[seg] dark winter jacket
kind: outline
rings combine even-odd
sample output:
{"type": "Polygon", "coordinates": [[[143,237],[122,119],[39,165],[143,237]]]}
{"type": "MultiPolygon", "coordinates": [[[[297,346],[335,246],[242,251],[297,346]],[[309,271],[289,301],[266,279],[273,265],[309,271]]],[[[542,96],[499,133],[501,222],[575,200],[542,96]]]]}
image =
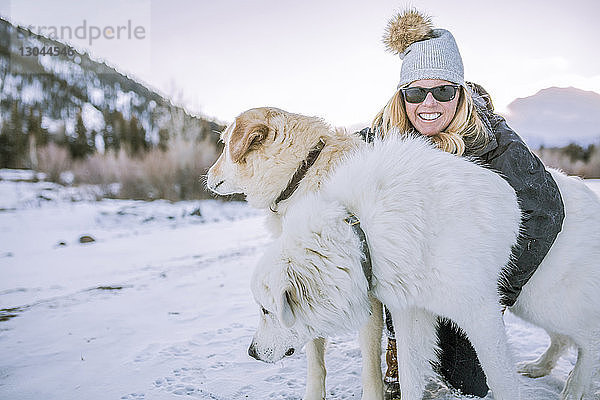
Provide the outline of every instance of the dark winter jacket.
{"type": "Polygon", "coordinates": [[[532,153],[520,137],[509,127],[503,117],[493,114],[490,120],[494,137],[482,151],[472,154],[490,168],[500,173],[515,190],[523,216],[521,234],[518,241],[518,245],[513,250],[513,266],[510,270],[506,281],[499,287],[503,298],[503,303],[509,306],[513,305],[522,289],[545,257],[561,229],[564,218],[564,207],[560,193],[556,183],[537,156],[532,153]]]}
{"type": "MultiPolygon", "coordinates": [[[[509,269],[507,280],[500,285],[503,304],[510,306],[514,304],[523,287],[531,277],[549,250],[562,227],[564,216],[564,207],[560,193],[556,183],[537,156],[532,153],[524,142],[507,124],[504,118],[494,113],[489,97],[484,90],[480,97],[474,92],[478,112],[493,134],[488,143],[483,149],[475,152],[466,152],[466,156],[478,160],[491,169],[499,173],[515,190],[523,216],[521,231],[517,246],[513,250],[513,267],[509,269]]],[[[368,127],[359,132],[365,140],[371,141],[373,134],[368,127]]]]}

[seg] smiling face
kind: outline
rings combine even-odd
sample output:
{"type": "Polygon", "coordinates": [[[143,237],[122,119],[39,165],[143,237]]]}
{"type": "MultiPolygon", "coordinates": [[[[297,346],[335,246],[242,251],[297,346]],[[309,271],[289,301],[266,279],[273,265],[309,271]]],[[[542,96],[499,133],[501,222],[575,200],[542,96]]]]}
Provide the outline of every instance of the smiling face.
{"type": "MultiPolygon", "coordinates": [[[[433,136],[443,131],[452,121],[455,115],[460,96],[457,94],[451,101],[445,102],[438,101],[433,97],[432,93],[428,93],[424,101],[420,103],[409,103],[404,100],[407,116],[415,129],[425,136],[433,136]]],[[[412,82],[409,87],[431,88],[444,85],[449,85],[453,83],[444,80],[434,79],[427,79],[412,82]]]]}

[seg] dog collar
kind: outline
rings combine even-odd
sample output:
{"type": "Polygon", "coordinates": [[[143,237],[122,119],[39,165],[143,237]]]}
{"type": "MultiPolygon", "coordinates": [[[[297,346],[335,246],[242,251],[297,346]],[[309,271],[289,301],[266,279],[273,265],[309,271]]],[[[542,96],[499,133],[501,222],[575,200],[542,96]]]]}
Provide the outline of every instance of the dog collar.
{"type": "Polygon", "coordinates": [[[293,194],[306,174],[308,170],[315,162],[325,145],[325,141],[321,138],[317,144],[309,153],[306,159],[302,161],[302,162],[294,174],[287,186],[280,194],[274,202],[270,208],[272,212],[277,212],[276,207],[278,203],[287,199],[293,194]]]}
{"type": "Polygon", "coordinates": [[[368,283],[368,290],[371,291],[372,289],[372,262],[366,236],[364,231],[360,226],[360,220],[354,214],[350,214],[344,221],[351,226],[354,232],[359,238],[361,245],[361,250],[363,254],[361,264],[363,271],[368,283]]]}

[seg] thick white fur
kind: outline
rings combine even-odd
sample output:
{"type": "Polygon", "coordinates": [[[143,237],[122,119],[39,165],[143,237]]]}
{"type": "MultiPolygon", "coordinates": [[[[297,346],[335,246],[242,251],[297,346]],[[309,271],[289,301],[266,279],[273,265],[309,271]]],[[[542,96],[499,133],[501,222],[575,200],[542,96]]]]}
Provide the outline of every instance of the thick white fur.
{"type": "Polygon", "coordinates": [[[316,337],[322,337],[362,327],[370,317],[371,307],[367,282],[362,270],[359,240],[344,218],[351,212],[358,216],[368,239],[373,263],[373,295],[391,310],[396,332],[400,381],[403,400],[421,400],[427,375],[432,373],[429,361],[435,359],[436,319],[438,315],[449,317],[466,331],[478,354],[496,400],[514,400],[520,398],[516,375],[507,347],[497,289],[503,266],[507,264],[519,230],[520,214],[515,193],[505,180],[495,173],[463,159],[435,149],[422,138],[400,139],[396,137],[375,143],[374,148],[361,149],[346,157],[317,193],[309,194],[289,207],[283,221],[282,235],[269,247],[255,270],[251,286],[257,302],[269,312],[263,315],[251,346],[262,360],[274,363],[291,348],[299,347],[316,337]]]}
{"type": "Polygon", "coordinates": [[[590,388],[592,376],[597,372],[600,359],[600,200],[580,179],[566,176],[555,170],[549,170],[560,188],[565,208],[565,218],[562,229],[548,254],[530,280],[524,287],[511,311],[520,317],[546,330],[551,337],[551,346],[538,360],[520,365],[519,372],[532,378],[548,375],[562,354],[571,346],[575,347],[578,355],[576,364],[569,376],[561,395],[562,400],[580,400],[590,388]]]}
{"type": "MultiPolygon", "coordinates": [[[[254,207],[268,210],[272,207],[276,212],[267,211],[267,227],[274,236],[281,234],[281,219],[286,213],[289,206],[307,194],[319,190],[323,181],[341,160],[343,156],[354,149],[368,146],[357,136],[333,129],[319,118],[290,113],[273,107],[262,107],[248,110],[239,115],[221,134],[224,147],[222,154],[208,172],[207,187],[218,194],[244,193],[248,202],[254,207]],[[234,162],[231,156],[230,149],[236,139],[233,134],[237,127],[263,125],[268,127],[266,138],[258,145],[251,148],[240,161],[234,162]],[[310,150],[318,143],[319,139],[323,139],[326,145],[314,164],[309,170],[292,196],[273,207],[274,201],[285,188],[301,162],[306,158],[310,150]]],[[[359,336],[363,365],[363,400],[381,400],[383,396],[383,383],[380,363],[381,357],[382,305],[373,297],[372,302],[373,312],[368,322],[361,328],[359,336]]],[[[306,391],[303,400],[320,400],[325,398],[325,382],[326,372],[324,360],[325,339],[317,338],[307,344],[306,351],[308,364],[306,391]]]]}
{"type": "MultiPolygon", "coordinates": [[[[373,294],[392,311],[398,346],[399,369],[403,400],[420,399],[424,383],[423,375],[431,372],[428,360],[433,359],[435,347],[435,315],[450,317],[466,331],[477,351],[496,399],[516,399],[519,395],[506,346],[496,290],[497,281],[517,232],[518,214],[514,192],[498,175],[468,162],[429,148],[420,140],[389,139],[370,150],[361,150],[342,163],[319,193],[298,201],[285,217],[282,236],[268,250],[254,272],[252,288],[256,301],[272,312],[263,318],[252,344],[258,353],[269,361],[276,361],[287,348],[298,346],[316,335],[330,335],[358,326],[369,317],[368,287],[361,268],[358,238],[343,221],[347,211],[356,213],[367,236],[373,260],[373,294]],[[278,339],[286,334],[289,340],[282,349],[278,339]]],[[[590,388],[591,378],[597,370],[600,351],[600,212],[600,201],[581,180],[550,170],[563,196],[566,214],[562,230],[552,248],[511,309],[518,316],[545,329],[553,340],[550,347],[538,360],[520,365],[520,373],[535,377],[547,375],[568,346],[577,346],[578,359],[561,395],[562,400],[580,400],[590,388]]]]}
{"type": "MultiPolygon", "coordinates": [[[[521,364],[519,372],[532,377],[547,375],[568,347],[575,346],[578,352],[578,361],[563,390],[562,400],[579,400],[589,387],[592,373],[596,371],[600,353],[600,234],[600,202],[582,181],[551,170],[552,175],[558,184],[565,204],[566,216],[562,230],[549,253],[521,294],[517,302],[511,309],[516,315],[545,329],[553,340],[547,351],[535,362],[521,364]]],[[[245,193],[250,203],[259,208],[267,208],[284,188],[300,162],[319,138],[325,138],[326,148],[293,196],[279,205],[276,214],[270,213],[270,228],[276,237],[281,231],[280,216],[285,215],[288,206],[320,188],[324,178],[328,176],[343,156],[354,149],[366,147],[359,138],[334,131],[319,119],[290,113],[272,108],[258,108],[243,113],[221,134],[226,149],[208,173],[208,187],[220,194],[245,193]],[[270,128],[269,134],[262,146],[249,152],[244,162],[233,163],[228,153],[229,137],[237,122],[242,120],[266,122],[270,128]],[[214,190],[220,181],[225,182],[214,190]]],[[[381,344],[381,304],[373,298],[371,320],[361,328],[360,340],[363,357],[363,399],[382,399],[380,360],[381,344]]],[[[305,400],[322,399],[325,395],[324,340],[317,339],[307,344],[308,372],[305,400]]],[[[401,195],[407,208],[413,201],[419,211],[421,202],[428,200],[413,196],[409,190],[403,190],[401,195]]],[[[368,182],[377,175],[361,165],[363,172],[361,180],[368,182]]],[[[396,329],[404,335],[404,330],[416,326],[410,323],[396,329]]],[[[400,324],[404,317],[395,315],[396,326],[400,324]]],[[[364,185],[353,178],[349,186],[364,185]]],[[[416,317],[408,315],[403,320],[413,321],[416,317]]],[[[479,224],[470,214],[466,219],[479,224]]],[[[260,285],[255,285],[255,293],[260,293],[260,285]]],[[[410,236],[399,241],[416,240],[410,236]]],[[[466,279],[471,279],[470,274],[465,270],[466,279]]],[[[452,277],[453,282],[465,276],[452,277]]],[[[398,347],[402,348],[407,349],[401,341],[398,347]]],[[[397,156],[397,163],[404,162],[397,156]]],[[[385,180],[379,180],[385,188],[385,180]]]]}
{"type": "Polygon", "coordinates": [[[299,166],[320,139],[324,139],[326,145],[314,164],[308,171],[297,189],[291,197],[275,206],[276,212],[268,212],[267,228],[276,236],[280,233],[281,227],[280,219],[286,212],[287,206],[305,194],[318,190],[322,182],[338,163],[343,155],[355,148],[368,146],[359,137],[335,130],[319,118],[291,113],[272,107],[263,107],[248,110],[239,115],[220,135],[224,145],[223,152],[207,173],[207,188],[221,195],[244,193],[249,204],[256,208],[268,210],[273,207],[274,201],[285,188],[299,166]],[[268,127],[268,134],[264,141],[249,151],[241,161],[236,162],[232,160],[230,150],[233,133],[237,126],[250,126],[261,123],[268,127]]]}

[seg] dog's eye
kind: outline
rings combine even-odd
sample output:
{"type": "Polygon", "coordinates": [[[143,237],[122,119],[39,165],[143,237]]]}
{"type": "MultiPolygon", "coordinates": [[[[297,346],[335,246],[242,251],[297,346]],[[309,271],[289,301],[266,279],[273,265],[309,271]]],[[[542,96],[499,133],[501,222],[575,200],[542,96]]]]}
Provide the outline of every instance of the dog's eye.
{"type": "Polygon", "coordinates": [[[268,315],[269,313],[270,312],[263,307],[261,307],[261,312],[262,310],[263,315],[268,315]]]}

